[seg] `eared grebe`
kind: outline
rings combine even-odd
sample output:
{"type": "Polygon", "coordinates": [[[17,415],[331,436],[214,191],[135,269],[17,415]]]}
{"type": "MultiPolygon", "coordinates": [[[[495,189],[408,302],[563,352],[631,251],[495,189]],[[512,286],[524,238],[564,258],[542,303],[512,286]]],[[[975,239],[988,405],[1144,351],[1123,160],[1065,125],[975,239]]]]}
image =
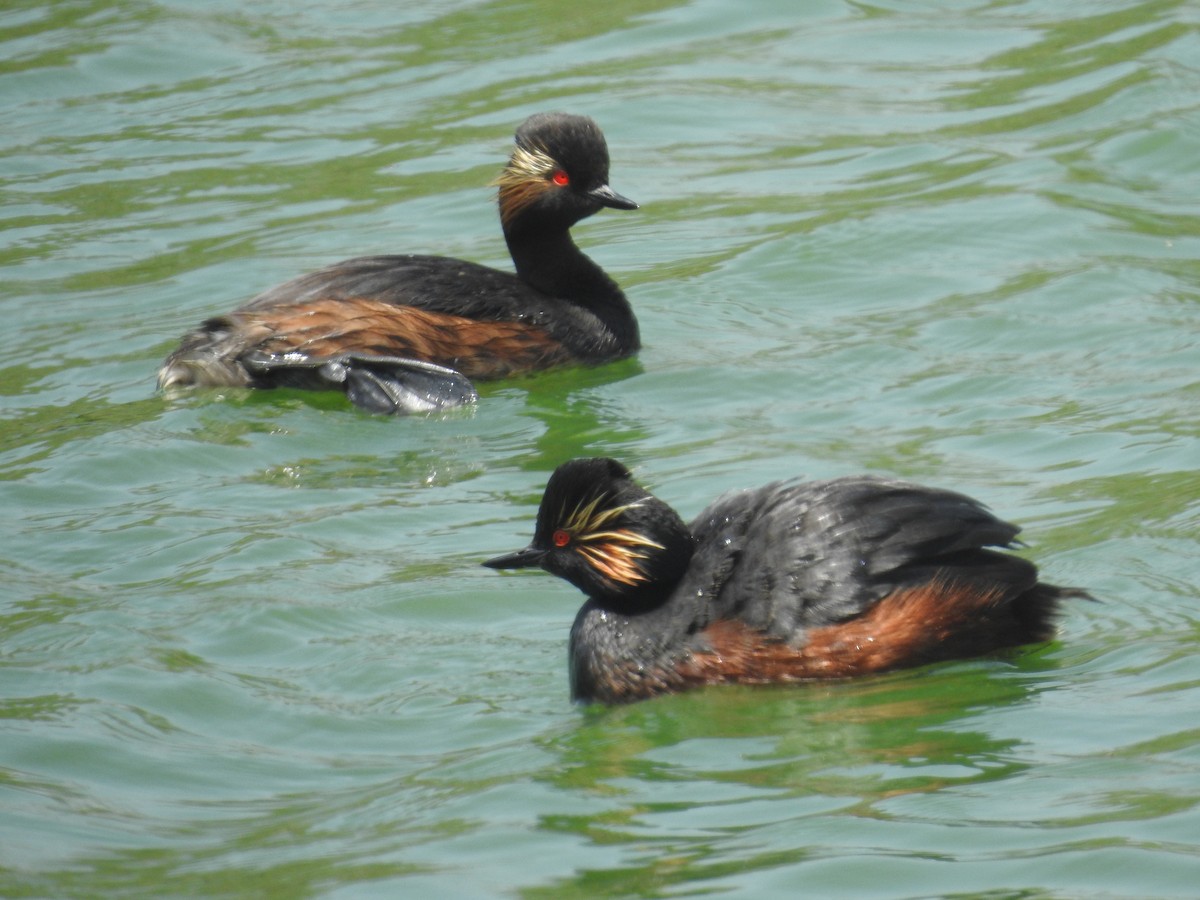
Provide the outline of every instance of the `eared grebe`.
{"type": "Polygon", "coordinates": [[[634,354],[640,347],[638,325],[628,302],[617,284],[575,246],[568,229],[604,207],[635,210],[638,205],[608,187],[609,158],[604,136],[592,119],[563,113],[531,116],[517,129],[513,154],[496,182],[502,229],[516,269],[515,275],[454,258],[414,255],[371,256],[346,260],[270,289],[231,313],[208,320],[187,335],[158,371],[159,388],[187,385],[273,387],[280,386],[343,390],[355,404],[371,412],[396,413],[434,410],[475,400],[471,379],[493,379],[564,364],[598,364],[634,354]]]}
{"type": "Polygon", "coordinates": [[[539,567],[572,583],[588,596],[571,629],[569,654],[572,697],[583,702],[621,703],[711,683],[768,683],[844,677],[983,654],[997,649],[1050,639],[1059,599],[1087,593],[1040,583],[1033,563],[986,547],[1010,547],[1018,531],[966,495],[868,475],[807,483],[787,482],[723,495],[687,526],[671,508],[637,485],[622,463],[604,458],[572,460],[559,467],[550,479],[539,509],[534,539],[528,548],[484,562],[493,569],[539,567]]]}

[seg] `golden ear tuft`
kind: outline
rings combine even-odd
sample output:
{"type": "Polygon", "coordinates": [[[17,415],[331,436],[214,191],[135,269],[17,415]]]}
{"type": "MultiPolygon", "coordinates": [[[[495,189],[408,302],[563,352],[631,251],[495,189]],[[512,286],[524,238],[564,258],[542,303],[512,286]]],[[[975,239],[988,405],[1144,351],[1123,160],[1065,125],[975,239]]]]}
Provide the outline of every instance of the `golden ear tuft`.
{"type": "Polygon", "coordinates": [[[507,225],[545,192],[553,187],[551,178],[558,165],[552,157],[542,148],[517,145],[514,150],[509,162],[492,183],[498,190],[501,219],[503,225],[507,225]]]}
{"type": "Polygon", "coordinates": [[[588,540],[579,545],[578,551],[590,564],[613,582],[631,586],[647,581],[648,577],[639,563],[650,555],[637,548],[664,550],[664,546],[630,530],[620,529],[588,536],[588,540]]]}
{"type": "Polygon", "coordinates": [[[638,562],[649,557],[644,549],[663,550],[663,545],[629,528],[607,528],[610,524],[624,512],[642,506],[640,502],[605,508],[600,505],[607,498],[602,495],[577,506],[568,514],[561,517],[562,528],[574,535],[577,551],[598,571],[615,583],[631,586],[647,581],[647,576],[638,562]]]}

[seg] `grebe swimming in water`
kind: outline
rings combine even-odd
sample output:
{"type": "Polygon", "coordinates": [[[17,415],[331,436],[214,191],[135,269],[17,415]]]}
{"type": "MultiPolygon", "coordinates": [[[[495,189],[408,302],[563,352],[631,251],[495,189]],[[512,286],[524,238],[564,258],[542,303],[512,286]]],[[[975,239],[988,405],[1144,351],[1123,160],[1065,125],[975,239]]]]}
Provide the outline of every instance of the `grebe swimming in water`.
{"type": "Polygon", "coordinates": [[[812,482],[785,482],[723,495],[687,526],[672,508],[637,485],[622,463],[603,458],[570,460],[553,472],[541,502],[530,547],[483,563],[497,569],[539,567],[570,582],[588,596],[571,629],[569,655],[572,697],[583,702],[621,703],[713,683],[770,683],[846,677],[977,655],[1050,638],[1061,598],[1089,596],[1083,591],[1040,583],[1034,564],[991,547],[1011,547],[1019,530],[965,495],[895,480],[864,476],[812,482]]]}
{"type": "Polygon", "coordinates": [[[533,115],[517,129],[512,157],[496,182],[501,223],[516,275],[454,258],[418,255],[367,256],[340,262],[270,289],[230,313],[210,319],[186,335],[158,372],[159,387],[202,386],[292,387],[343,390],[355,405],[376,414],[429,411],[475,401],[472,380],[498,378],[566,364],[598,364],[633,355],[640,347],[638,325],[628,301],[616,283],[576,247],[568,231],[576,223],[603,208],[636,209],[637,205],[608,186],[609,157],[603,133],[591,118],[557,113],[533,115]]]}

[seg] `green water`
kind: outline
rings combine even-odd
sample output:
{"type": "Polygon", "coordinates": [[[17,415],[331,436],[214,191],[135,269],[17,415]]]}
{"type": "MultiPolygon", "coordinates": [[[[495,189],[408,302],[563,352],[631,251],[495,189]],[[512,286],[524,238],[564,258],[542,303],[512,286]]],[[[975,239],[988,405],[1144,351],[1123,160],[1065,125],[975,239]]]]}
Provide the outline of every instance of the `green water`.
{"type": "Polygon", "coordinates": [[[6,324],[0,390],[0,897],[93,897],[1195,897],[1200,879],[1200,439],[1200,126],[1200,13],[1188,2],[789,2],[622,0],[582,6],[548,2],[7,2],[0,13],[0,308],[6,324]],[[1088,586],[1105,602],[1070,606],[1056,642],[1009,656],[838,684],[780,689],[715,689],[609,711],[576,709],[566,699],[565,640],[579,597],[548,575],[499,576],[477,562],[524,544],[547,473],[572,455],[616,455],[688,517],[723,490],[783,477],[875,471],[965,490],[1026,527],[1027,551],[1055,582],[1088,586]],[[478,410],[437,420],[368,418],[335,396],[212,391],[168,400],[154,394],[153,371],[184,330],[282,279],[357,253],[433,252],[507,265],[489,189],[516,123],[544,108],[592,114],[608,132],[614,188],[643,203],[640,212],[605,212],[576,229],[579,242],[624,285],[639,314],[646,348],[637,361],[486,386],[478,410]]]}

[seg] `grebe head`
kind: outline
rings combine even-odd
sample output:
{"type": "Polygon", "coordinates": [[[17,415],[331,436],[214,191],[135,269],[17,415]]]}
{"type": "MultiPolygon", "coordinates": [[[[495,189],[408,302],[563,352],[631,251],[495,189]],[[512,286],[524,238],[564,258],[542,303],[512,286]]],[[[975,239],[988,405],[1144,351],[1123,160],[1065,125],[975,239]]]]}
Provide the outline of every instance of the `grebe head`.
{"type": "Polygon", "coordinates": [[[637,204],[612,190],[608,185],[609,161],[607,146],[602,132],[593,120],[587,117],[558,113],[543,113],[531,116],[516,130],[514,150],[507,165],[493,184],[498,187],[501,221],[506,231],[525,228],[569,229],[573,224],[605,207],[630,210],[638,208],[637,204]]]}
{"type": "Polygon", "coordinates": [[[497,569],[539,567],[566,580],[597,601],[622,609],[655,603],[665,598],[687,569],[694,549],[692,535],[675,511],[633,482],[630,471],[614,459],[576,459],[559,466],[549,480],[540,506],[533,541],[526,549],[486,561],[484,565],[497,569]]]}

